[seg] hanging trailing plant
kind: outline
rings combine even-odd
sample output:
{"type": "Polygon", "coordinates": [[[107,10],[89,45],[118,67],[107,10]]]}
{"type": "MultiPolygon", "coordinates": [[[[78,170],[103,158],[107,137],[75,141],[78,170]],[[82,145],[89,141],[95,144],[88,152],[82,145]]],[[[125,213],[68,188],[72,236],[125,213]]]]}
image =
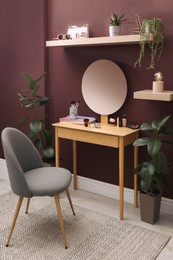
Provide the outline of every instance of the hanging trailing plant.
{"type": "Polygon", "coordinates": [[[147,46],[150,48],[151,54],[150,64],[148,68],[149,69],[154,69],[155,65],[155,64],[160,58],[162,54],[163,50],[164,37],[163,32],[163,28],[164,28],[162,19],[153,17],[155,18],[149,19],[144,19],[141,26],[140,31],[140,46],[139,57],[135,64],[135,67],[138,63],[139,67],[141,67],[141,63],[143,58],[144,58],[145,52],[145,50],[147,46]]]}

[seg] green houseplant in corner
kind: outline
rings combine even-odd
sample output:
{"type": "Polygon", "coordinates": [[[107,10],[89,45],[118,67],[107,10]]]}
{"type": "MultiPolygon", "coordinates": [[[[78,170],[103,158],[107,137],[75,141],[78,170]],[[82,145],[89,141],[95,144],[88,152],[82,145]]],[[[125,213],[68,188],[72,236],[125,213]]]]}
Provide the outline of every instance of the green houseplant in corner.
{"type": "Polygon", "coordinates": [[[141,163],[136,167],[135,172],[137,174],[140,176],[140,185],[141,189],[140,198],[141,216],[141,220],[153,224],[159,219],[160,211],[160,206],[162,193],[165,189],[166,185],[166,176],[171,166],[168,161],[166,155],[163,151],[163,146],[167,144],[173,144],[171,141],[167,140],[167,136],[173,135],[173,130],[167,127],[167,122],[171,115],[168,116],[161,119],[157,119],[153,120],[151,124],[145,123],[141,124],[141,130],[149,132],[148,136],[137,139],[133,144],[135,146],[146,146],[149,158],[149,160],[141,163]],[[154,204],[155,200],[158,204],[154,204]]]}
{"type": "Polygon", "coordinates": [[[53,136],[51,132],[47,126],[45,121],[46,117],[45,110],[45,105],[50,101],[50,97],[41,96],[39,93],[41,78],[42,80],[46,73],[42,73],[42,74],[35,78],[26,72],[22,72],[22,76],[24,80],[28,86],[28,89],[23,89],[18,92],[19,100],[21,103],[21,107],[26,108],[27,114],[20,120],[19,124],[20,128],[26,124],[28,125],[28,131],[27,135],[33,142],[36,147],[40,153],[44,161],[48,163],[51,161],[54,161],[54,140],[53,136]]]}
{"type": "Polygon", "coordinates": [[[111,16],[108,21],[109,23],[109,35],[112,36],[116,36],[120,34],[120,25],[125,21],[127,20],[125,19],[124,18],[125,14],[124,13],[121,15],[119,15],[113,12],[111,16]]]}
{"type": "Polygon", "coordinates": [[[164,27],[163,22],[161,18],[154,18],[156,17],[149,19],[144,19],[142,22],[142,24],[140,30],[140,46],[139,57],[137,61],[135,62],[135,66],[138,64],[141,68],[141,62],[145,55],[145,51],[148,45],[151,53],[151,58],[149,67],[147,68],[152,69],[154,69],[155,65],[155,64],[160,58],[162,54],[163,50],[164,38],[163,31],[164,27]]]}

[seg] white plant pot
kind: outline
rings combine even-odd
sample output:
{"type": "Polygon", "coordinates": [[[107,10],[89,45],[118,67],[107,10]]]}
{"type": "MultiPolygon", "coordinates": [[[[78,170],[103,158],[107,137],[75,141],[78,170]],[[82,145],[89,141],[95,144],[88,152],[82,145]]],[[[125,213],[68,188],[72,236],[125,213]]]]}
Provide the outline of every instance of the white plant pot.
{"type": "Polygon", "coordinates": [[[110,37],[115,36],[121,35],[120,34],[120,26],[109,26],[109,35],[110,37]]]}
{"type": "Polygon", "coordinates": [[[164,82],[162,81],[153,81],[153,92],[157,93],[158,92],[163,92],[164,90],[164,82]]]}

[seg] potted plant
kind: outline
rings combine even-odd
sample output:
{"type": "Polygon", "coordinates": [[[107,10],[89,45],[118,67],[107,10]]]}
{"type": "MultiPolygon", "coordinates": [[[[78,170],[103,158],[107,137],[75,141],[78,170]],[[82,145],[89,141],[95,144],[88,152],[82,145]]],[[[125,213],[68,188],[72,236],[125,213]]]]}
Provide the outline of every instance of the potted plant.
{"type": "Polygon", "coordinates": [[[119,16],[119,15],[113,12],[109,20],[108,19],[109,25],[109,35],[112,36],[116,36],[120,34],[120,25],[125,21],[127,20],[125,19],[124,18],[125,14],[123,12],[123,14],[119,16]]]}
{"type": "Polygon", "coordinates": [[[164,90],[164,85],[163,76],[162,72],[156,72],[154,75],[155,81],[153,81],[153,92],[163,92],[164,90]]]}
{"type": "Polygon", "coordinates": [[[165,189],[166,185],[166,176],[171,166],[167,160],[166,154],[163,151],[163,145],[170,144],[173,143],[165,138],[173,134],[173,130],[167,127],[167,122],[170,117],[170,115],[161,119],[157,119],[153,120],[151,124],[145,123],[142,124],[140,129],[143,131],[148,131],[150,135],[138,139],[132,144],[135,146],[146,146],[149,158],[149,160],[141,163],[136,167],[135,172],[137,174],[140,176],[140,186],[141,190],[140,195],[141,219],[142,220],[151,224],[153,224],[159,219],[161,198],[162,193],[165,189]]]}
{"type": "Polygon", "coordinates": [[[162,19],[153,17],[155,18],[149,19],[144,19],[142,22],[142,24],[140,30],[140,48],[139,57],[135,64],[136,67],[137,63],[140,67],[141,66],[141,62],[144,57],[145,53],[145,48],[148,46],[150,49],[151,53],[151,57],[150,64],[148,68],[150,69],[154,69],[156,61],[157,62],[158,61],[162,54],[163,50],[164,37],[163,32],[163,28],[164,28],[162,19]]]}
{"type": "Polygon", "coordinates": [[[25,108],[27,112],[27,114],[20,120],[19,125],[21,127],[27,123],[28,125],[28,131],[27,136],[31,139],[43,158],[43,161],[48,162],[54,160],[54,141],[53,136],[51,132],[48,128],[45,121],[46,116],[45,111],[45,106],[48,102],[50,99],[50,97],[41,96],[38,92],[39,92],[41,79],[45,76],[45,73],[43,73],[34,79],[31,75],[26,72],[22,72],[22,76],[24,80],[27,84],[29,88],[27,89],[23,89],[19,91],[18,92],[19,99],[21,103],[21,107],[25,108]]]}

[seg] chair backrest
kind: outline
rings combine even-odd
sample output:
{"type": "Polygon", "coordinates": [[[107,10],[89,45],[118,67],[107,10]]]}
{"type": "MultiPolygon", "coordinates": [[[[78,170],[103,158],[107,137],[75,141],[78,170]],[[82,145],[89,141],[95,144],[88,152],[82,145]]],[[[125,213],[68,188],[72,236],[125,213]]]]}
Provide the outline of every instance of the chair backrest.
{"type": "Polygon", "coordinates": [[[20,131],[14,128],[8,127],[4,129],[3,130],[1,134],[2,144],[6,161],[9,176],[11,187],[14,193],[20,196],[27,197],[31,197],[31,193],[26,182],[25,178],[24,173],[30,170],[44,166],[40,155],[35,147],[29,138],[24,134],[20,131]]]}

